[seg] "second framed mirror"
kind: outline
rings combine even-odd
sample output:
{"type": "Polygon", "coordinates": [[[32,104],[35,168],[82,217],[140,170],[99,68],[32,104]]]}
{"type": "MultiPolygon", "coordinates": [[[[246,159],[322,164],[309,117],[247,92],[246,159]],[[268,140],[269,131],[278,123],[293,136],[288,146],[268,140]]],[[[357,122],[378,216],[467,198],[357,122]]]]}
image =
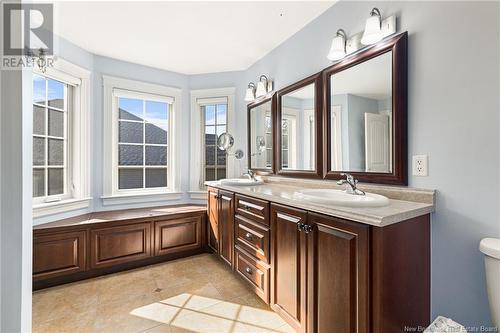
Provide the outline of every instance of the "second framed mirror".
{"type": "Polygon", "coordinates": [[[248,111],[248,135],[249,159],[248,163],[250,170],[271,173],[275,171],[274,146],[274,139],[273,141],[276,104],[275,96],[271,96],[250,104],[247,107],[248,111]]]}
{"type": "Polygon", "coordinates": [[[322,128],[321,124],[322,96],[322,81],[321,72],[302,80],[281,90],[277,94],[276,131],[275,139],[277,148],[275,154],[278,174],[288,176],[318,178],[322,178],[322,128]]]}

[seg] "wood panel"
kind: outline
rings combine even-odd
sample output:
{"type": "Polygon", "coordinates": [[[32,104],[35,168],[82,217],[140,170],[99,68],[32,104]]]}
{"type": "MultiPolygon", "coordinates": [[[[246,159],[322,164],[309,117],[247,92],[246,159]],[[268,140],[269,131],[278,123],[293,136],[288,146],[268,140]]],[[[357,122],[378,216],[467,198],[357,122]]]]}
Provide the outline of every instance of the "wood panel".
{"type": "Polygon", "coordinates": [[[235,207],[236,213],[254,221],[269,226],[269,202],[237,194],[235,196],[235,207]]]}
{"type": "Polygon", "coordinates": [[[334,332],[357,333],[369,333],[369,243],[368,239],[369,227],[364,225],[321,215],[308,213],[308,222],[313,228],[308,240],[308,316],[309,332],[326,333],[334,332]]]}
{"type": "Polygon", "coordinates": [[[154,222],[154,235],[155,239],[154,254],[157,255],[164,255],[177,252],[196,249],[202,247],[202,216],[195,217],[180,219],[173,219],[154,222]]]}
{"type": "Polygon", "coordinates": [[[208,211],[207,209],[208,217],[208,224],[207,229],[208,233],[207,237],[208,243],[209,248],[213,250],[216,253],[218,253],[219,241],[218,213],[219,209],[219,193],[217,189],[212,188],[208,188],[208,211]]]}
{"type": "Polygon", "coordinates": [[[91,268],[97,268],[129,262],[146,258],[151,256],[151,223],[147,222],[128,225],[105,228],[94,229],[90,231],[91,263],[91,268]]]}
{"type": "Polygon", "coordinates": [[[50,234],[34,235],[33,244],[33,280],[38,280],[57,277],[63,275],[80,272],[86,270],[86,231],[76,231],[74,232],[66,232],[54,234],[50,234]]]}
{"type": "Polygon", "coordinates": [[[236,214],[235,219],[236,231],[235,229],[236,244],[239,244],[247,252],[262,261],[269,263],[270,257],[270,234],[269,229],[257,223],[236,214]]]}
{"type": "Polygon", "coordinates": [[[249,283],[256,294],[269,305],[269,279],[270,269],[269,265],[264,262],[258,260],[244,251],[240,246],[236,246],[235,251],[235,271],[249,283]]]}
{"type": "Polygon", "coordinates": [[[412,327],[427,327],[430,323],[430,214],[418,217],[381,228],[372,228],[372,312],[373,323],[372,328],[372,333],[400,332],[404,331],[405,326],[412,327]]]}
{"type": "Polygon", "coordinates": [[[234,238],[234,194],[231,192],[219,190],[220,209],[218,213],[219,231],[219,254],[221,259],[226,262],[229,266],[233,266],[234,238]]]}
{"type": "Polygon", "coordinates": [[[297,223],[306,223],[307,213],[304,211],[283,206],[271,204],[271,228],[272,232],[271,241],[271,307],[298,332],[301,333],[306,331],[307,274],[307,258],[306,254],[307,250],[307,243],[306,234],[298,230],[297,223]]]}

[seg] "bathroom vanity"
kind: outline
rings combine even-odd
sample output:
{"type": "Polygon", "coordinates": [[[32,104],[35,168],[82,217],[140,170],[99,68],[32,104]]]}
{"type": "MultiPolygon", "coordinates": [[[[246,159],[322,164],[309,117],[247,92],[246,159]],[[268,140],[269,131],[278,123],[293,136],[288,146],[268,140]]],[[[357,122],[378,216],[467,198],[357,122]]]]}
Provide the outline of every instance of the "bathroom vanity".
{"type": "Polygon", "coordinates": [[[208,182],[208,243],[221,259],[246,281],[261,298],[299,333],[392,333],[429,326],[430,317],[430,215],[434,206],[434,192],[406,188],[407,182],[407,32],[384,40],[338,62],[327,68],[248,104],[248,153],[249,179],[208,182]],[[253,173],[264,175],[265,184],[256,185],[253,173]],[[339,184],[347,184],[346,191],[330,180],[341,180],[339,184]],[[367,183],[402,185],[398,187],[378,186],[367,183]],[[357,180],[364,182],[362,188],[357,188],[357,180]]]}
{"type": "Polygon", "coordinates": [[[426,326],[430,321],[430,213],[433,209],[434,192],[430,191],[409,191],[398,198],[418,198],[421,202],[390,199],[387,206],[375,208],[359,208],[337,207],[311,203],[297,198],[296,194],[304,185],[284,185],[282,181],[271,181],[263,185],[251,186],[229,186],[214,182],[209,182],[208,219],[208,245],[236,274],[240,275],[263,300],[298,332],[371,332],[375,333],[402,332],[405,326],[411,327],[426,326]]]}

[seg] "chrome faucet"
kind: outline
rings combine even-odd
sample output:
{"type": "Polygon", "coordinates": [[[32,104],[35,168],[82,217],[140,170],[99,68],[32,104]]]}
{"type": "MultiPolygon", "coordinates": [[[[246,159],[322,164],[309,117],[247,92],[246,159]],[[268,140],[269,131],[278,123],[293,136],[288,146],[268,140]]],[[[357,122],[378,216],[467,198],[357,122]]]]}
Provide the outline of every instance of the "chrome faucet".
{"type": "Polygon", "coordinates": [[[249,169],[248,168],[247,173],[243,174],[249,176],[250,179],[254,181],[258,180],[255,178],[256,174],[253,170],[249,169]]]}
{"type": "Polygon", "coordinates": [[[346,179],[344,179],[337,181],[338,186],[339,185],[346,185],[346,190],[345,188],[346,193],[356,195],[365,195],[365,192],[357,188],[358,179],[357,181],[351,174],[346,173],[342,173],[339,175],[344,176],[346,176],[346,179]]]}

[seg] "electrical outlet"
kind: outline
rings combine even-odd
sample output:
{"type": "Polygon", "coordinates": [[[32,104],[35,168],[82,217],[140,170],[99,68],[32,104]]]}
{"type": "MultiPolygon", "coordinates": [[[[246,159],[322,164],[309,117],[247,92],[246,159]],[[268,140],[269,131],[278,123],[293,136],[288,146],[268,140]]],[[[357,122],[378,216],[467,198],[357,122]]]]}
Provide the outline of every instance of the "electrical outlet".
{"type": "Polygon", "coordinates": [[[426,155],[414,155],[413,158],[413,175],[416,176],[428,176],[428,156],[426,155]]]}

